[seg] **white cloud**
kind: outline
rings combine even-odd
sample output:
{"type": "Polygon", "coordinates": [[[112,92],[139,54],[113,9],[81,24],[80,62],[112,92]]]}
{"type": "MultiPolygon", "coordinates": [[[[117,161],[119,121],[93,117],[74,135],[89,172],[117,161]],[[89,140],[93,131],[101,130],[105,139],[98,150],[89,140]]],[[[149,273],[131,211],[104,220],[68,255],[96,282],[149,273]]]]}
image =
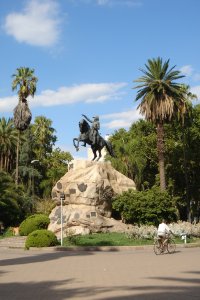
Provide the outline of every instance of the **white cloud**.
{"type": "Polygon", "coordinates": [[[143,118],[139,113],[139,111],[135,108],[128,111],[124,111],[124,112],[110,114],[104,115],[101,116],[101,119],[111,119],[111,121],[107,122],[102,124],[102,127],[105,127],[109,129],[127,128],[131,126],[132,124],[133,123],[142,118],[143,118]]]}
{"type": "Polygon", "coordinates": [[[43,91],[40,96],[35,97],[35,101],[33,101],[34,106],[50,106],[68,104],[80,102],[90,103],[95,102],[104,102],[112,98],[116,98],[121,94],[120,90],[128,84],[126,83],[91,83],[86,84],[77,85],[70,87],[60,87],[57,91],[49,90],[43,91]]]}
{"type": "Polygon", "coordinates": [[[32,0],[27,2],[26,6],[22,12],[16,12],[8,14],[5,20],[4,28],[7,34],[15,38],[18,42],[22,42],[26,43],[30,45],[39,46],[51,46],[57,43],[59,38],[60,33],[60,29],[59,27],[60,23],[59,14],[59,7],[57,3],[53,0],[42,0],[44,1],[36,0],[32,0]]]}
{"type": "Polygon", "coordinates": [[[136,0],[97,0],[97,4],[103,6],[103,5],[112,6],[122,5],[125,6],[136,6],[141,5],[141,2],[136,0]]]}
{"type": "Polygon", "coordinates": [[[0,98],[0,112],[8,112],[12,111],[17,104],[18,100],[18,97],[16,96],[10,96],[12,97],[8,97],[0,98]]]}
{"type": "MultiPolygon", "coordinates": [[[[99,102],[104,102],[113,99],[120,98],[122,94],[122,89],[128,84],[121,82],[119,83],[92,83],[77,85],[70,87],[61,87],[56,90],[48,90],[42,91],[40,95],[36,95],[32,101],[30,101],[30,106],[33,107],[49,106],[66,105],[74,103],[82,102],[86,103],[99,102]]],[[[16,106],[17,102],[17,97],[12,97],[0,98],[0,112],[5,112],[12,111],[15,106],[16,106]]]]}
{"type": "Polygon", "coordinates": [[[106,4],[110,2],[107,0],[97,0],[97,4],[101,5],[105,5],[106,4]]]}
{"type": "Polygon", "coordinates": [[[198,100],[196,102],[197,105],[197,102],[200,103],[200,85],[196,86],[195,86],[190,89],[192,91],[190,92],[196,95],[197,95],[198,100]]]}
{"type": "Polygon", "coordinates": [[[101,6],[103,7],[104,6],[112,7],[117,6],[129,6],[127,7],[140,6],[142,4],[141,0],[71,0],[71,2],[76,4],[78,3],[91,4],[101,6]]]}
{"type": "Polygon", "coordinates": [[[193,69],[191,65],[186,65],[182,67],[181,66],[180,70],[183,75],[190,76],[192,75],[194,70],[193,69]]]}

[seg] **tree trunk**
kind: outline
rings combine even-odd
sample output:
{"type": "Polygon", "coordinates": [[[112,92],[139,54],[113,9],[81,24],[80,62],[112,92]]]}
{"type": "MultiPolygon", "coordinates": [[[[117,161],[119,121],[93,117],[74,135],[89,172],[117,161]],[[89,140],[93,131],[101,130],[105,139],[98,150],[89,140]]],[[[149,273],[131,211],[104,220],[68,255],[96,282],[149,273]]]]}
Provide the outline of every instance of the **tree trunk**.
{"type": "Polygon", "coordinates": [[[16,152],[16,167],[15,178],[15,182],[16,186],[18,185],[19,169],[19,153],[20,137],[20,130],[18,130],[18,138],[16,152]]]}
{"type": "Polygon", "coordinates": [[[164,130],[163,123],[158,123],[157,126],[157,147],[158,159],[159,165],[160,183],[160,189],[162,190],[166,190],[165,170],[164,161],[164,130]]]}

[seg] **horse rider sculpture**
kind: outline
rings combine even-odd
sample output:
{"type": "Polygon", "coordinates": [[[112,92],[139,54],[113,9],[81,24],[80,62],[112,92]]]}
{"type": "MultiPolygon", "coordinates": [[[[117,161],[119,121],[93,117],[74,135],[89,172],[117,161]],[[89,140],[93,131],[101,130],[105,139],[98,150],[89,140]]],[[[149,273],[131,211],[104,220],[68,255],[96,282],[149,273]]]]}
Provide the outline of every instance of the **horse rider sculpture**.
{"type": "MultiPolygon", "coordinates": [[[[92,123],[91,130],[91,136],[90,136],[92,143],[92,145],[96,145],[98,141],[100,127],[99,116],[97,116],[93,117],[93,121],[89,119],[86,115],[82,114],[82,115],[88,122],[92,123]]],[[[86,146],[86,144],[85,142],[83,146],[86,146]]]]}
{"type": "Polygon", "coordinates": [[[90,145],[94,155],[93,161],[97,158],[98,161],[101,157],[101,150],[105,147],[110,155],[113,157],[115,156],[112,146],[112,144],[101,137],[99,133],[100,125],[99,118],[98,116],[94,117],[92,122],[87,116],[82,114],[82,115],[85,118],[81,120],[80,119],[79,124],[80,133],[79,137],[73,139],[73,143],[77,151],[79,151],[79,142],[84,142],[82,146],[86,146],[86,144],[90,145]],[[88,122],[92,123],[92,124],[91,128],[88,122]],[[97,151],[99,154],[98,158],[97,156],[97,151]]]}

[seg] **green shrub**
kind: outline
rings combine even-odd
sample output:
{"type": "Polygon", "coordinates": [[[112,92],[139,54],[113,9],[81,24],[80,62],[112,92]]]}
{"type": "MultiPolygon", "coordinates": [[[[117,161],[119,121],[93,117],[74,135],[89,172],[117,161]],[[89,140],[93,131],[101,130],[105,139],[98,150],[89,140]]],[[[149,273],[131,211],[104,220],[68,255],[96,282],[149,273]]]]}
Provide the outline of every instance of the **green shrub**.
{"type": "Polygon", "coordinates": [[[47,229],[50,222],[50,221],[49,217],[43,214],[36,214],[30,216],[21,223],[19,229],[19,234],[22,236],[26,236],[30,234],[32,232],[39,229],[47,229]]]}
{"type": "Polygon", "coordinates": [[[26,240],[25,247],[27,249],[29,249],[31,247],[48,247],[55,246],[59,244],[57,239],[54,233],[50,231],[45,229],[40,229],[42,230],[36,230],[29,234],[26,240]]]}
{"type": "Polygon", "coordinates": [[[112,204],[114,210],[120,213],[121,217],[125,222],[135,224],[141,225],[142,224],[153,225],[157,226],[163,218],[171,222],[177,220],[176,209],[174,201],[169,194],[165,191],[160,191],[159,187],[155,187],[149,190],[140,192],[132,190],[125,192],[115,198],[112,204]]]}
{"type": "Polygon", "coordinates": [[[12,227],[8,227],[3,234],[3,237],[9,237],[13,236],[13,232],[12,227]]]}

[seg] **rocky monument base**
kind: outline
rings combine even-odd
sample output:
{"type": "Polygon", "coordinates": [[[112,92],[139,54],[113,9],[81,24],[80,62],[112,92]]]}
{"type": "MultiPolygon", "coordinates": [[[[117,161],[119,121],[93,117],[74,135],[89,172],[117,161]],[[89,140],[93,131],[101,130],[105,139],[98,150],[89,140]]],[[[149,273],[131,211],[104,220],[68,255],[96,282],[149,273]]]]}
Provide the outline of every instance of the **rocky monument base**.
{"type": "Polygon", "coordinates": [[[112,208],[111,202],[114,195],[119,194],[130,189],[135,189],[135,183],[125,176],[117,171],[112,167],[110,162],[99,162],[80,160],[73,160],[70,166],[70,169],[56,184],[52,191],[52,198],[57,204],[50,214],[50,224],[48,229],[52,231],[60,238],[61,228],[61,202],[60,197],[61,193],[64,193],[65,197],[62,208],[63,222],[63,236],[78,234],[87,234],[93,232],[123,232],[129,229],[130,227],[120,221],[115,220],[111,218],[112,208]]]}

